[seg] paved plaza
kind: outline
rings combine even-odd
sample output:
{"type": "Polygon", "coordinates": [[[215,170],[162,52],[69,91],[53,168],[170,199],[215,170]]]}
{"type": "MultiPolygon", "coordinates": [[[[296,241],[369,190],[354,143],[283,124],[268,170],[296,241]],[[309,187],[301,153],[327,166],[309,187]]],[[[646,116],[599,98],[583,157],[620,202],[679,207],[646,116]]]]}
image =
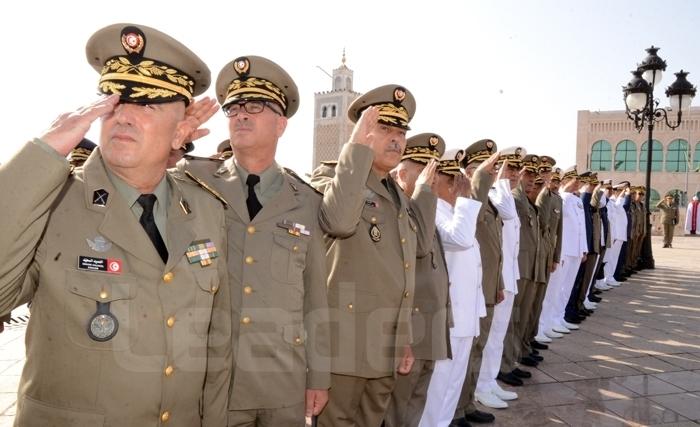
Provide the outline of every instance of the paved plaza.
{"type": "MultiPolygon", "coordinates": [[[[581,329],[550,344],[550,350],[540,351],[546,360],[536,369],[532,368],[533,378],[526,381],[526,386],[512,389],[521,395],[507,410],[494,410],[496,421],[492,426],[658,426],[697,426],[700,422],[700,238],[675,237],[673,249],[661,249],[660,238],[654,237],[655,270],[639,272],[620,287],[603,293],[603,301],[595,314],[582,323],[581,329]]],[[[22,322],[10,326],[0,336],[0,427],[11,427],[15,412],[16,392],[24,357],[24,326],[22,322]]],[[[22,316],[22,311],[15,311],[13,317],[22,316]]]]}

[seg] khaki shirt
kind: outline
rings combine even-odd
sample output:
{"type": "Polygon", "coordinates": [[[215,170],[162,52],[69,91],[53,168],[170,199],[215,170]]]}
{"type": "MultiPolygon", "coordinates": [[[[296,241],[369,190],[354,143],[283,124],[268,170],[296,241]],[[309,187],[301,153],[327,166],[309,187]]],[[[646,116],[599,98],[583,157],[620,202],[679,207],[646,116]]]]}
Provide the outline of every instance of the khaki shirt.
{"type": "Polygon", "coordinates": [[[167,207],[167,236],[168,261],[165,265],[130,207],[109,179],[98,147],[82,167],[72,171],[67,161],[32,141],[0,169],[0,196],[13,202],[3,209],[3,227],[0,239],[0,315],[31,299],[31,316],[26,334],[27,358],[18,393],[16,426],[77,426],[118,425],[159,426],[164,419],[172,426],[200,426],[201,406],[212,423],[221,423],[226,404],[219,391],[228,389],[228,380],[222,367],[230,362],[230,303],[225,267],[227,246],[222,205],[194,185],[167,174],[170,203],[167,207]],[[115,336],[105,341],[94,340],[87,333],[100,303],[118,322],[115,336]],[[207,266],[187,256],[189,246],[202,241],[211,242],[218,255],[207,266]]]}
{"type": "Polygon", "coordinates": [[[535,203],[540,221],[540,227],[543,244],[541,249],[542,255],[540,270],[540,274],[548,282],[550,274],[550,269],[552,262],[558,263],[560,259],[561,245],[562,219],[562,203],[561,199],[558,195],[547,188],[543,188],[541,192],[539,193],[535,203]]]}
{"type": "Polygon", "coordinates": [[[529,200],[523,191],[520,184],[512,192],[515,200],[516,208],[521,223],[520,234],[520,249],[518,257],[520,279],[524,279],[532,281],[539,281],[538,266],[540,262],[538,252],[540,236],[539,225],[536,208],[529,200]]]}
{"type": "Polygon", "coordinates": [[[332,372],[366,378],[379,378],[394,375],[404,347],[412,343],[411,316],[413,309],[416,258],[426,256],[431,249],[435,228],[436,197],[426,185],[419,186],[410,201],[391,179],[387,177],[393,196],[372,171],[373,153],[369,147],[349,142],[343,147],[337,165],[322,164],[313,173],[311,184],[324,194],[320,215],[321,226],[327,234],[328,298],[331,309],[332,359],[332,372]]]}
{"type": "Polygon", "coordinates": [[[320,195],[285,169],[275,163],[261,174],[261,183],[255,189],[263,207],[251,222],[246,204],[248,192],[243,175],[247,172],[231,158],[223,163],[204,159],[177,164],[218,193],[227,203],[226,218],[229,246],[228,270],[233,312],[232,321],[234,363],[232,367],[229,409],[240,410],[287,407],[305,402],[305,389],[326,389],[330,388],[329,335],[324,239],[318,221],[320,195]]]}
{"type": "Polygon", "coordinates": [[[502,232],[503,224],[497,209],[489,199],[488,195],[495,178],[484,171],[477,169],[472,178],[472,188],[474,198],[482,203],[478,219],[476,231],[476,238],[479,244],[482,264],[482,288],[486,305],[491,306],[496,304],[498,291],[504,290],[502,271],[503,256],[502,251],[502,232]]]}

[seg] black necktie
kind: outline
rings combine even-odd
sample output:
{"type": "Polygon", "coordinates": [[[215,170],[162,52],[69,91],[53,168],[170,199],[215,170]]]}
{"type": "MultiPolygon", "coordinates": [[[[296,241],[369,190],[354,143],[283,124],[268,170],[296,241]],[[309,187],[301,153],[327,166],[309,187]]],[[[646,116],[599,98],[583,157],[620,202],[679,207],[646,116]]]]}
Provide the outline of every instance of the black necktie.
{"type": "Polygon", "coordinates": [[[384,186],[385,187],[392,198],[393,201],[397,206],[400,205],[400,200],[399,202],[398,196],[391,185],[389,184],[388,179],[385,178],[381,180],[381,181],[384,186]]]}
{"type": "Polygon", "coordinates": [[[262,206],[256,195],[254,190],[254,186],[260,182],[260,176],[254,174],[250,174],[247,178],[246,183],[248,187],[248,196],[246,200],[246,203],[250,218],[251,222],[257,214],[262,208],[262,206]]]}
{"type": "Polygon", "coordinates": [[[168,254],[166,246],[159,232],[154,220],[153,210],[157,197],[153,194],[143,194],[138,197],[137,202],[142,206],[143,211],[139,220],[140,223],[146,232],[164,263],[167,263],[168,258],[168,254]]]}

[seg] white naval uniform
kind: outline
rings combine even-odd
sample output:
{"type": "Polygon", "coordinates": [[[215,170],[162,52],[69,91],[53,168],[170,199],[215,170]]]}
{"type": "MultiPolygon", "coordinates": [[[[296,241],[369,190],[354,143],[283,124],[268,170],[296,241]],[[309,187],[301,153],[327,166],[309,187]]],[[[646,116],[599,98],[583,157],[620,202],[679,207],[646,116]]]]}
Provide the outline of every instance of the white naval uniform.
{"type": "Polygon", "coordinates": [[[458,197],[454,208],[442,199],[438,199],[436,218],[437,229],[442,239],[450,283],[449,291],[454,319],[454,325],[450,330],[450,339],[453,358],[436,361],[428,389],[425,407],[419,426],[426,427],[449,426],[453,418],[465,378],[473,339],[479,335],[479,318],[486,316],[486,308],[481,284],[482,274],[480,250],[475,236],[477,219],[482,202],[462,197],[458,197]]]}
{"type": "Polygon", "coordinates": [[[697,205],[697,199],[693,196],[693,200],[688,204],[686,213],[686,217],[684,226],[685,234],[690,234],[693,229],[693,218],[695,221],[695,233],[697,233],[700,228],[700,205],[698,205],[695,210],[695,215],[693,215],[693,208],[695,203],[697,205]]]}
{"type": "Polygon", "coordinates": [[[494,306],[494,313],[487,341],[483,351],[483,357],[475,392],[482,393],[490,392],[496,385],[496,377],[499,371],[504,345],[504,340],[510,321],[515,296],[518,292],[517,281],[520,277],[518,260],[520,233],[520,223],[511,189],[509,180],[501,179],[496,182],[489,193],[489,198],[498,211],[503,222],[502,237],[502,252],[503,256],[502,271],[504,286],[504,300],[494,306]]]}
{"type": "Polygon", "coordinates": [[[616,197],[612,196],[608,206],[608,217],[610,225],[612,242],[610,250],[606,251],[605,260],[606,263],[604,267],[605,279],[611,282],[614,280],[614,274],[617,264],[620,252],[623,244],[627,239],[627,216],[622,205],[624,202],[624,196],[621,194],[616,197]]]}

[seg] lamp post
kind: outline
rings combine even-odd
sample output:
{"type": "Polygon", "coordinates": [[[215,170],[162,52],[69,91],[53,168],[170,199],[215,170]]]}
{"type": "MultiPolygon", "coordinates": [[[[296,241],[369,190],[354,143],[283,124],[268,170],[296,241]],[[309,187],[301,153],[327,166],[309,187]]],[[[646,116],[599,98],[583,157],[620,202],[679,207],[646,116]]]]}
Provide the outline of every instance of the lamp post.
{"type": "Polygon", "coordinates": [[[656,122],[663,122],[671,129],[675,129],[680,126],[683,112],[688,110],[696,93],[696,88],[685,78],[689,73],[682,71],[675,73],[676,79],[665,91],[670,100],[670,108],[658,108],[659,101],[654,98],[654,88],[660,83],[663,73],[666,69],[666,62],[657,55],[659,48],[652,46],[646,50],[647,56],[633,73],[633,78],[623,89],[624,99],[628,118],[633,120],[636,130],[641,133],[645,126],[648,130],[647,149],[647,159],[645,181],[646,228],[647,232],[643,243],[641,255],[641,267],[654,269],[654,260],[651,245],[651,208],[649,204],[651,191],[651,170],[653,147],[653,131],[656,122]],[[669,113],[677,112],[675,125],[669,121],[669,113]]]}

